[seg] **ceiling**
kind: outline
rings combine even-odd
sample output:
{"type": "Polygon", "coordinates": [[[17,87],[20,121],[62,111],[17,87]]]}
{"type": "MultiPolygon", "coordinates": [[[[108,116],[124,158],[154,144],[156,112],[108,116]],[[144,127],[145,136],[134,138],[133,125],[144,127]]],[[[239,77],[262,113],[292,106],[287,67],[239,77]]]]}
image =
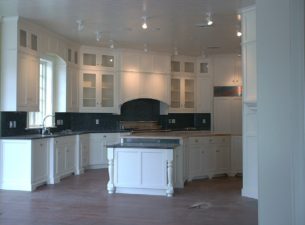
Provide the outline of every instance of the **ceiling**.
{"type": "Polygon", "coordinates": [[[235,52],[240,52],[240,39],[236,35],[236,31],[238,24],[240,24],[236,16],[240,8],[255,4],[255,0],[0,0],[0,16],[21,16],[31,21],[74,41],[84,44],[94,46],[109,47],[109,41],[113,39],[115,48],[122,48],[143,49],[146,44],[149,51],[174,52],[174,48],[177,48],[179,54],[197,56],[201,55],[204,49],[206,54],[235,52]],[[213,27],[207,28],[198,27],[194,24],[203,23],[207,12],[211,12],[214,23],[213,27]],[[147,16],[148,29],[144,30],[140,27],[143,21],[142,16],[147,16]],[[84,28],[82,31],[78,31],[77,20],[83,20],[84,28]],[[101,37],[101,41],[96,41],[96,31],[102,32],[101,37]]]}

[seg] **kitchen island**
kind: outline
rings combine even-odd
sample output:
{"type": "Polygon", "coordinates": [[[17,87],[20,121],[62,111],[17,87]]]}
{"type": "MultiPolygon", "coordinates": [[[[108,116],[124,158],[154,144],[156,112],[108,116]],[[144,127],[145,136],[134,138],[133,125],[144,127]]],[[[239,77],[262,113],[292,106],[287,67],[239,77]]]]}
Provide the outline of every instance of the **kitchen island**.
{"type": "Polygon", "coordinates": [[[169,197],[173,196],[174,190],[174,179],[177,175],[179,165],[179,161],[176,160],[180,152],[179,147],[179,139],[162,139],[150,138],[146,139],[140,138],[122,138],[121,143],[107,146],[109,179],[107,186],[108,193],[148,194],[149,195],[165,195],[169,197]]]}

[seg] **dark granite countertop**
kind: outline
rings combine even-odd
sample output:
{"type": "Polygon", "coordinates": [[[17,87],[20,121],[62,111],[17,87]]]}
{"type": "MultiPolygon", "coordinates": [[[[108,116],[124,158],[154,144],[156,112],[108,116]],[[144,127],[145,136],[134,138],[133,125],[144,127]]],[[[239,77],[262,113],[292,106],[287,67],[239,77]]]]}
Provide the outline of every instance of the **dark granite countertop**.
{"type": "Polygon", "coordinates": [[[179,144],[167,143],[119,143],[117,144],[107,145],[107,148],[142,148],[159,149],[174,149],[179,146],[179,144]]]}
{"type": "Polygon", "coordinates": [[[53,138],[67,136],[77,135],[93,133],[126,133],[131,131],[123,130],[112,130],[102,131],[94,130],[92,131],[78,131],[64,132],[66,131],[57,132],[50,134],[46,135],[38,134],[30,134],[20,135],[14,136],[0,137],[0,139],[4,139],[19,140],[25,140],[38,139],[49,138],[53,138]]]}

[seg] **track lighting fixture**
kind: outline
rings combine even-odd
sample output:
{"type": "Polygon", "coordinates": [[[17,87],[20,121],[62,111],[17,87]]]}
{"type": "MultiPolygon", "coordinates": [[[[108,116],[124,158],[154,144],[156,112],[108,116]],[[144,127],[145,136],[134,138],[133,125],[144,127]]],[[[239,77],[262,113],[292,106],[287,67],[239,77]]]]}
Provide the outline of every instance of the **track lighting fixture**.
{"type": "Polygon", "coordinates": [[[109,42],[109,46],[112,50],[114,48],[114,44],[113,40],[110,40],[109,42]]]}
{"type": "Polygon", "coordinates": [[[174,54],[176,57],[179,53],[178,52],[178,48],[176,46],[174,49],[174,54]]]}
{"type": "Polygon", "coordinates": [[[141,18],[143,18],[142,29],[146,30],[148,28],[147,23],[147,17],[145,16],[143,17],[141,18]]]}
{"type": "Polygon", "coordinates": [[[99,42],[101,41],[102,33],[103,32],[97,31],[96,32],[96,41],[99,42]]]}
{"type": "Polygon", "coordinates": [[[77,29],[78,31],[82,31],[84,29],[84,25],[83,20],[76,20],[77,25],[77,29]]]}
{"type": "Polygon", "coordinates": [[[213,22],[212,17],[210,12],[209,11],[206,15],[207,25],[209,26],[213,25],[213,22]]]}
{"type": "Polygon", "coordinates": [[[144,45],[144,52],[147,53],[148,52],[148,48],[146,42],[144,45]]]}

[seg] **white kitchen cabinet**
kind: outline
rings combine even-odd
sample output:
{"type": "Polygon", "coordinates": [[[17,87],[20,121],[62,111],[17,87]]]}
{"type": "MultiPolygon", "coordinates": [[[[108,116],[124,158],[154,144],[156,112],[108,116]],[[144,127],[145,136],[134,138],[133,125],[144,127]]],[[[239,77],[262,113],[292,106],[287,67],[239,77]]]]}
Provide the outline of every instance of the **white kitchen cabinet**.
{"type": "Polygon", "coordinates": [[[207,177],[211,178],[214,176],[222,174],[228,174],[230,170],[229,166],[230,164],[230,160],[229,156],[230,152],[230,136],[212,136],[210,137],[190,137],[188,141],[189,157],[188,155],[189,161],[189,170],[188,179],[190,180],[198,178],[202,178],[207,177]]]}
{"type": "Polygon", "coordinates": [[[78,67],[70,66],[68,66],[67,69],[67,90],[66,88],[67,94],[67,112],[78,112],[79,110],[79,71],[78,67]]]}
{"type": "Polygon", "coordinates": [[[172,75],[194,75],[196,72],[196,58],[185,56],[173,56],[171,60],[171,71],[172,75]]]}
{"type": "Polygon", "coordinates": [[[199,113],[211,113],[212,111],[212,101],[213,97],[212,92],[212,82],[210,77],[204,77],[198,76],[196,80],[196,95],[197,93],[196,100],[196,112],[199,113]]]}
{"type": "Polygon", "coordinates": [[[192,144],[190,145],[189,146],[189,175],[191,178],[196,177],[202,177],[207,176],[209,170],[208,166],[211,159],[209,157],[209,153],[210,149],[207,146],[199,144],[192,144]]]}
{"type": "Polygon", "coordinates": [[[33,32],[29,32],[32,28],[19,20],[17,17],[11,18],[12,17],[4,18],[1,22],[1,55],[6,57],[1,57],[1,79],[0,83],[1,97],[1,104],[0,111],[39,111],[39,61],[36,52],[38,51],[37,47],[38,37],[33,34],[33,32]]]}
{"type": "Polygon", "coordinates": [[[76,158],[75,156],[76,164],[76,175],[82,174],[88,168],[89,162],[89,147],[90,149],[89,142],[89,134],[80,134],[82,135],[77,135],[76,140],[76,158]]]}
{"type": "Polygon", "coordinates": [[[172,77],[171,82],[171,99],[170,112],[173,113],[178,112],[182,113],[187,112],[194,112],[195,108],[195,79],[191,78],[172,77]]]}
{"type": "Polygon", "coordinates": [[[42,184],[47,183],[48,177],[48,151],[49,153],[48,145],[48,139],[26,140],[16,140],[4,139],[0,141],[0,189],[12,190],[31,191],[35,189],[42,184]]]}
{"type": "Polygon", "coordinates": [[[80,51],[81,53],[81,68],[84,69],[95,70],[99,70],[114,71],[116,67],[117,62],[116,57],[114,53],[104,49],[99,48],[95,48],[86,46],[82,46],[80,51]]]}
{"type": "Polygon", "coordinates": [[[123,72],[131,72],[146,73],[169,74],[170,72],[170,56],[168,55],[157,53],[145,53],[137,51],[133,51],[129,50],[131,51],[121,51],[120,54],[120,63],[119,70],[123,72]]]}
{"type": "Polygon", "coordinates": [[[212,60],[213,62],[213,68],[214,86],[242,86],[242,82],[241,63],[241,58],[239,55],[235,54],[223,54],[219,55],[214,55],[212,60]]]}
{"type": "Polygon", "coordinates": [[[231,136],[231,140],[230,163],[231,161],[230,170],[230,175],[232,176],[236,176],[234,175],[242,173],[242,136],[231,136]]]}
{"type": "Polygon", "coordinates": [[[242,132],[242,101],[241,97],[214,97],[214,115],[213,113],[214,119],[214,131],[217,132],[222,132],[230,134],[235,134],[240,135],[242,132]]]}
{"type": "Polygon", "coordinates": [[[37,58],[27,54],[19,53],[18,84],[18,108],[17,106],[18,111],[28,111],[32,112],[39,111],[39,61],[37,58]]]}
{"type": "Polygon", "coordinates": [[[106,168],[108,167],[107,154],[107,150],[106,145],[111,144],[119,143],[120,139],[120,134],[118,133],[91,133],[89,139],[90,150],[89,151],[89,168],[95,169],[100,168],[106,168]]]}
{"type": "Polygon", "coordinates": [[[72,135],[71,136],[67,136],[52,138],[50,140],[50,170],[49,183],[53,184],[59,182],[61,178],[62,178],[77,172],[76,167],[77,163],[75,162],[76,160],[75,154],[76,149],[75,146],[76,140],[76,136],[72,135]]]}
{"type": "Polygon", "coordinates": [[[80,104],[80,111],[85,112],[116,112],[117,100],[117,79],[116,74],[105,71],[90,71],[81,71],[80,104]]]}

